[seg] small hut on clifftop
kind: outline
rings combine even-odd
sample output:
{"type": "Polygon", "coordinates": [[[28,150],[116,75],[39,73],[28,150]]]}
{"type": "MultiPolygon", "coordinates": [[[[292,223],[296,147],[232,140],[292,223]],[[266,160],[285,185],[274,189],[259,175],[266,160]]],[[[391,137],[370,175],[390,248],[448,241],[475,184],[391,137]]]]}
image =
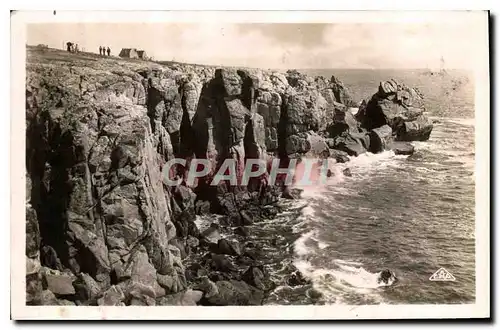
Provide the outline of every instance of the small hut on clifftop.
{"type": "Polygon", "coordinates": [[[126,58],[135,58],[135,59],[139,58],[139,56],[137,50],[134,48],[122,48],[122,49],[119,54],[119,57],[126,58]]]}
{"type": "Polygon", "coordinates": [[[146,52],[143,50],[138,50],[137,53],[139,58],[145,60],[149,59],[148,58],[146,52]]]}

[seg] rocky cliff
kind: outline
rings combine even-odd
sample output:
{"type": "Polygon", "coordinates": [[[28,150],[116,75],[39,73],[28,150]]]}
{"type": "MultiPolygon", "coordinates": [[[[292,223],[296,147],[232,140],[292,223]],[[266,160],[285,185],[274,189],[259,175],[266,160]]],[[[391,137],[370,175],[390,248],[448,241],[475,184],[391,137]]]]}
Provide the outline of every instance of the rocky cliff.
{"type": "MultiPolygon", "coordinates": [[[[177,64],[163,65],[151,62],[98,57],[91,54],[70,54],[55,50],[28,48],[26,86],[26,163],[27,199],[26,208],[27,304],[128,305],[237,305],[260,304],[264,295],[276,285],[268,280],[258,256],[258,248],[221,238],[217,232],[236,227],[240,237],[245,237],[245,226],[274,216],[279,210],[276,201],[283,188],[268,186],[264,177],[245,186],[231,187],[224,183],[211,187],[202,179],[194,185],[168,186],[163,183],[163,165],[174,157],[186,159],[207,159],[217,168],[225,159],[235,159],[240,177],[246,159],[283,160],[305,157],[331,157],[343,162],[366,151],[377,152],[393,148],[397,153],[412,153],[413,147],[404,141],[428,139],[433,126],[421,109],[410,103],[419,97],[409,88],[396,82],[382,82],[378,92],[354,115],[347,109],[355,105],[344,85],[337,78],[309,77],[293,70],[284,73],[251,69],[217,68],[177,64]],[[224,214],[223,228],[215,224],[201,232],[195,223],[196,215],[210,213],[224,214]]],[[[177,166],[171,175],[184,178],[187,166],[177,166]]],[[[305,280],[295,273],[289,279],[293,284],[305,280]]],[[[285,189],[285,197],[292,197],[293,193],[285,189]]]]}

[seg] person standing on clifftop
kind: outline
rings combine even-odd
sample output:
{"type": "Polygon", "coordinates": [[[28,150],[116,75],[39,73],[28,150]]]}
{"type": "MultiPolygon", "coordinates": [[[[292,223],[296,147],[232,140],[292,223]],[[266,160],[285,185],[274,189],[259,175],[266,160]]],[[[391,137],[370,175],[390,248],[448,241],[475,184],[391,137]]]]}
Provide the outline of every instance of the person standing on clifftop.
{"type": "Polygon", "coordinates": [[[99,54],[102,55],[102,51],[103,49],[101,45],[99,48],[99,54]]]}
{"type": "Polygon", "coordinates": [[[111,51],[109,47],[107,49],[107,55],[110,56],[110,53],[111,51]]]}

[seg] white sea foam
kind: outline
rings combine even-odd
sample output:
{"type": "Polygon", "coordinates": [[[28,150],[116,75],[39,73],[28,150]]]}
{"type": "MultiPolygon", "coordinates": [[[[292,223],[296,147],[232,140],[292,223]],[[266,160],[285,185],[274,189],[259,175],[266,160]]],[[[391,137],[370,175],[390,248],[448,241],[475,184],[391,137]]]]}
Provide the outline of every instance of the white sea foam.
{"type": "Polygon", "coordinates": [[[316,267],[308,261],[304,259],[299,259],[294,262],[294,266],[305,276],[310,279],[313,283],[314,288],[322,293],[324,298],[330,303],[347,303],[342,299],[342,295],[351,292],[361,294],[382,303],[382,297],[374,290],[380,287],[392,285],[392,283],[387,284],[383,283],[378,283],[378,278],[381,272],[372,273],[361,267],[346,266],[342,262],[338,263],[335,269],[316,267]]]}
{"type": "Polygon", "coordinates": [[[294,242],[294,251],[297,256],[302,257],[307,255],[311,253],[312,249],[311,248],[308,244],[310,242],[310,238],[314,236],[316,233],[316,231],[311,231],[304,234],[298,239],[294,242]]]}
{"type": "Polygon", "coordinates": [[[475,118],[446,118],[445,120],[452,123],[468,126],[470,126],[474,127],[475,125],[475,118]]]}
{"type": "Polygon", "coordinates": [[[302,210],[302,212],[303,216],[308,217],[310,217],[314,216],[315,212],[313,208],[309,205],[305,207],[302,210]]]}
{"type": "Polygon", "coordinates": [[[324,249],[330,246],[330,245],[324,242],[320,241],[318,241],[318,245],[319,249],[323,250],[324,249]]]}

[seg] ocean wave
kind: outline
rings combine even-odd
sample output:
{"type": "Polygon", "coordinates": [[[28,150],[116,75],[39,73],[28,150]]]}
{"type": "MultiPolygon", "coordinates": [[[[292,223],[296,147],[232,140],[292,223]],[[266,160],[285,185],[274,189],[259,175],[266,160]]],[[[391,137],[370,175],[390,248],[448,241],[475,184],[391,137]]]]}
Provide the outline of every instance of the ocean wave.
{"type": "Polygon", "coordinates": [[[348,300],[352,298],[353,294],[361,296],[357,299],[365,299],[377,303],[382,303],[383,299],[377,291],[378,288],[392,285],[394,283],[385,284],[378,281],[381,272],[372,273],[360,266],[358,267],[346,265],[344,261],[336,262],[335,268],[327,268],[314,266],[312,263],[304,259],[299,259],[294,262],[294,266],[307,278],[311,280],[314,288],[323,294],[323,299],[330,303],[344,304],[353,303],[348,300]]]}
{"type": "Polygon", "coordinates": [[[446,118],[445,120],[448,122],[452,123],[466,126],[470,126],[474,127],[475,125],[475,118],[446,118]]]}
{"type": "Polygon", "coordinates": [[[430,119],[438,123],[439,124],[449,122],[447,123],[452,123],[467,126],[475,126],[475,118],[452,117],[450,117],[430,116],[429,117],[430,119]]]}

